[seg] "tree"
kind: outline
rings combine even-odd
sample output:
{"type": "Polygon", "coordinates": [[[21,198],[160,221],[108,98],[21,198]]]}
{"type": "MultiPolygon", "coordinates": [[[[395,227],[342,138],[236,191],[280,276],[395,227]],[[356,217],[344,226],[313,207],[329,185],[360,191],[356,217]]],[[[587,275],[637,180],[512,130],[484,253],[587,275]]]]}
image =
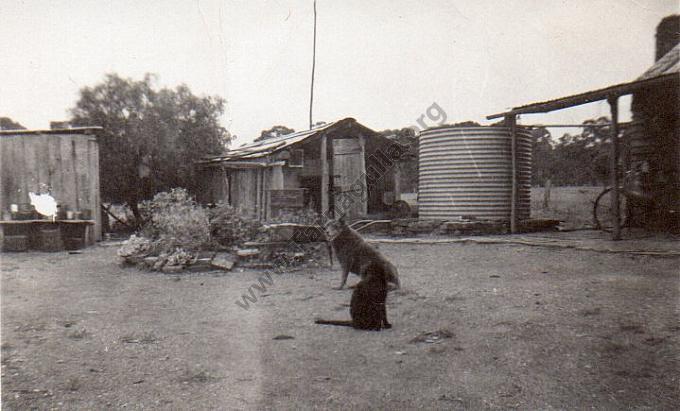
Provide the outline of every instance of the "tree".
{"type": "Polygon", "coordinates": [[[103,130],[100,136],[100,181],[102,201],[127,203],[139,224],[142,220],[138,207],[140,201],[152,198],[155,193],[168,190],[175,187],[184,187],[194,192],[198,186],[193,162],[208,154],[223,152],[231,139],[230,133],[219,124],[219,117],[224,111],[224,100],[220,97],[195,97],[185,84],[172,89],[164,88],[158,90],[153,87],[155,76],[148,74],[140,81],[121,77],[116,74],[107,74],[102,83],[81,89],[79,99],[71,112],[73,126],[102,126],[103,130]]]}
{"type": "Polygon", "coordinates": [[[17,122],[14,122],[11,118],[7,117],[0,117],[0,130],[27,130],[24,126],[17,122]]]}
{"type": "Polygon", "coordinates": [[[389,129],[381,131],[380,134],[404,146],[407,149],[396,166],[400,168],[401,184],[401,192],[416,192],[418,185],[418,140],[415,129],[407,127],[400,129],[389,129]]]}
{"type": "Polygon", "coordinates": [[[552,179],[554,170],[551,168],[554,161],[554,155],[550,132],[545,127],[539,127],[531,130],[532,135],[534,140],[532,158],[532,185],[537,186],[541,186],[545,184],[548,179],[552,179]]]}
{"type": "Polygon", "coordinates": [[[277,137],[289,134],[295,132],[295,130],[281,125],[276,125],[271,128],[262,131],[259,137],[254,140],[255,142],[277,137]]]}
{"type": "Polygon", "coordinates": [[[609,172],[610,130],[608,117],[600,117],[600,118],[584,121],[583,125],[599,125],[595,127],[584,127],[581,133],[576,135],[564,134],[554,142],[546,129],[539,128],[532,131],[535,139],[533,155],[532,184],[542,185],[548,177],[556,185],[596,185],[607,181],[609,172]]]}

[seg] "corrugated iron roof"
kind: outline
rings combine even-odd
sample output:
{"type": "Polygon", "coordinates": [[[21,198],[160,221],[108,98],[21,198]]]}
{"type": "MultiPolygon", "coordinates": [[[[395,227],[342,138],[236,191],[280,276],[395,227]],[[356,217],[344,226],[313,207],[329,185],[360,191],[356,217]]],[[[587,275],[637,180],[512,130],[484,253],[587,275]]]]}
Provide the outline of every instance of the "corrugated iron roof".
{"type": "Polygon", "coordinates": [[[680,74],[680,43],[679,43],[661,58],[651,67],[640,76],[636,80],[644,80],[668,74],[680,74]]]}
{"type": "Polygon", "coordinates": [[[346,118],[311,129],[292,133],[285,135],[251,143],[242,146],[228,151],[226,154],[204,159],[203,163],[211,163],[225,161],[254,159],[266,156],[290,146],[334,128],[341,127],[348,124],[353,124],[357,125],[364,130],[376,134],[375,132],[358,123],[354,118],[346,118]]]}

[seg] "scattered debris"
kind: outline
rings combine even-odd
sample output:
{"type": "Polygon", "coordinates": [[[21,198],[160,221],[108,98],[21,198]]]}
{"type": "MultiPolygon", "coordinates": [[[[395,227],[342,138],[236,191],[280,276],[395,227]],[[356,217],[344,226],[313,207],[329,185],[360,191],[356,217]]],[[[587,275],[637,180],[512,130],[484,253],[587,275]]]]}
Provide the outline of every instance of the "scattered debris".
{"type": "Polygon", "coordinates": [[[260,252],[259,249],[253,248],[249,248],[251,249],[237,249],[237,256],[241,258],[252,257],[258,256],[260,252]]]}
{"type": "Polygon", "coordinates": [[[417,336],[413,338],[410,342],[413,343],[430,343],[428,344],[439,343],[446,339],[453,338],[453,333],[445,329],[435,331],[431,332],[422,332],[417,336]]]}
{"type": "Polygon", "coordinates": [[[79,340],[84,338],[87,334],[87,332],[85,328],[80,328],[82,329],[76,329],[72,330],[67,333],[67,337],[74,340],[79,340]]]}
{"type": "Polygon", "coordinates": [[[231,254],[227,253],[219,253],[212,259],[211,264],[213,266],[221,269],[225,271],[229,271],[233,268],[237,261],[236,257],[231,254]]]}
{"type": "Polygon", "coordinates": [[[195,383],[207,383],[215,381],[220,379],[206,370],[200,368],[195,370],[188,370],[180,377],[179,381],[184,384],[195,383]]]}
{"type": "Polygon", "coordinates": [[[167,265],[163,267],[161,271],[164,273],[169,274],[173,274],[181,272],[185,269],[184,268],[183,266],[173,265],[167,265]]]}
{"type": "Polygon", "coordinates": [[[314,381],[319,381],[321,382],[326,381],[330,381],[331,379],[331,377],[329,376],[318,376],[314,378],[316,380],[314,381]]]}
{"type": "Polygon", "coordinates": [[[294,337],[293,336],[285,335],[278,335],[274,337],[273,340],[287,340],[294,339],[294,337]]]}

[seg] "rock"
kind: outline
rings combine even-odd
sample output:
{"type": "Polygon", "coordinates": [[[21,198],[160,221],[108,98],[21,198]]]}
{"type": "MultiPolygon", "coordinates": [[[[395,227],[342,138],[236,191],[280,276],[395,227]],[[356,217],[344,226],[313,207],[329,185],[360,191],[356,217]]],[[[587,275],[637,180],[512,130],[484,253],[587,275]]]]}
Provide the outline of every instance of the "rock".
{"type": "Polygon", "coordinates": [[[265,270],[274,268],[274,264],[269,262],[259,262],[255,261],[257,262],[250,262],[240,263],[240,266],[244,268],[250,269],[265,270]]]}
{"type": "Polygon", "coordinates": [[[200,258],[184,269],[188,272],[202,272],[209,271],[215,268],[212,264],[212,258],[200,258]]]}
{"type": "Polygon", "coordinates": [[[285,340],[294,339],[294,337],[293,336],[285,335],[281,334],[283,335],[278,335],[274,337],[273,336],[273,340],[285,340]]]}
{"type": "Polygon", "coordinates": [[[145,257],[143,261],[145,262],[143,263],[149,267],[153,267],[159,259],[160,258],[152,256],[150,257],[145,257]]]}
{"type": "Polygon", "coordinates": [[[210,264],[215,267],[219,268],[225,271],[230,271],[234,266],[236,262],[236,258],[232,254],[226,253],[219,253],[211,260],[210,264]]]}
{"type": "Polygon", "coordinates": [[[180,273],[181,272],[185,269],[184,268],[183,266],[169,266],[167,265],[162,268],[162,272],[168,274],[180,273]]]}
{"type": "Polygon", "coordinates": [[[237,256],[241,258],[245,258],[252,257],[259,255],[260,251],[257,249],[252,248],[254,249],[238,249],[237,252],[237,256]]]}
{"type": "Polygon", "coordinates": [[[167,261],[165,258],[157,258],[156,262],[152,265],[153,270],[160,271],[162,270],[167,261]]]}

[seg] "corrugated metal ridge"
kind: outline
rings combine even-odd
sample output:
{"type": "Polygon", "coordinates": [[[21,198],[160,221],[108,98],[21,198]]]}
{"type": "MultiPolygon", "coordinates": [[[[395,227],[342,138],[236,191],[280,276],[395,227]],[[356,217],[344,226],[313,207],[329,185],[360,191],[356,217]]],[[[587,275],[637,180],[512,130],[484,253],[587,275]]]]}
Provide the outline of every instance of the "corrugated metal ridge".
{"type": "Polygon", "coordinates": [[[265,156],[289,146],[304,140],[330,128],[345,122],[356,121],[352,118],[347,118],[329,123],[313,129],[300,131],[277,137],[247,144],[243,146],[230,150],[224,155],[214,157],[204,160],[208,162],[228,160],[243,158],[255,158],[265,156]]]}

